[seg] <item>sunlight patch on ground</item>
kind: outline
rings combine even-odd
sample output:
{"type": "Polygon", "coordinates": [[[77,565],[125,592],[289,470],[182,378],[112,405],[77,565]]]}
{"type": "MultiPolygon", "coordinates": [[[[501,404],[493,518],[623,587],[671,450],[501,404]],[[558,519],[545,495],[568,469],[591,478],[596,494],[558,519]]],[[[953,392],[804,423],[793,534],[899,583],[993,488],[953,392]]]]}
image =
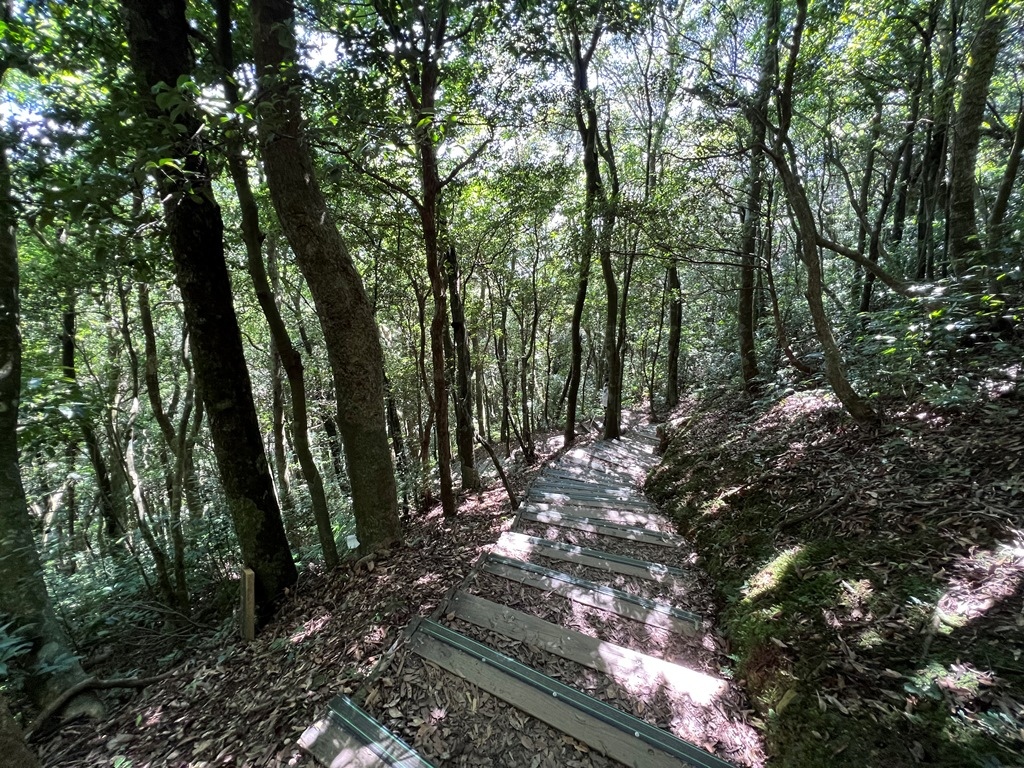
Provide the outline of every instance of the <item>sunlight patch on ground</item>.
{"type": "Polygon", "coordinates": [[[315,635],[320,633],[330,622],[333,615],[329,612],[321,616],[307,622],[289,637],[291,643],[298,644],[315,635]]]}
{"type": "Polygon", "coordinates": [[[442,577],[436,573],[432,572],[428,572],[421,576],[414,582],[416,585],[425,586],[436,584],[442,581],[442,577]]]}
{"type": "Polygon", "coordinates": [[[1017,542],[1000,545],[990,550],[973,549],[969,555],[959,559],[955,565],[946,591],[938,601],[936,607],[936,616],[941,623],[940,632],[947,633],[985,615],[994,607],[1014,595],[1024,581],[1024,547],[1017,530],[1017,542]]]}
{"type": "Polygon", "coordinates": [[[140,718],[139,727],[143,729],[153,727],[161,723],[164,716],[163,709],[163,705],[161,704],[150,710],[140,718]]]}
{"type": "Polygon", "coordinates": [[[832,393],[825,390],[812,390],[804,392],[796,392],[784,398],[778,402],[768,411],[764,415],[761,420],[774,426],[779,422],[794,422],[811,414],[822,413],[839,409],[840,405],[832,393]]]}
{"type": "Polygon", "coordinates": [[[748,579],[742,590],[745,603],[750,603],[776,586],[804,549],[802,545],[796,545],[779,553],[748,579]]]}

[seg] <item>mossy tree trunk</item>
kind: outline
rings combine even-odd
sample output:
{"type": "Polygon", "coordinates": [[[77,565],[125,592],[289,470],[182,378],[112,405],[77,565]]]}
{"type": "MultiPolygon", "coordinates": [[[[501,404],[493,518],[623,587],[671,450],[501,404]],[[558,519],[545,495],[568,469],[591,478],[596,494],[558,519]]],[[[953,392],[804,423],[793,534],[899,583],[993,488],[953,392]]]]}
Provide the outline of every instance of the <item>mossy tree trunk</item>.
{"type": "Polygon", "coordinates": [[[987,96],[1002,43],[1002,33],[1009,15],[1006,9],[1009,5],[1001,0],[984,0],[980,7],[980,23],[970,48],[967,67],[963,77],[953,128],[948,214],[948,255],[950,265],[956,275],[961,276],[972,267],[984,263],[982,244],[978,232],[975,203],[976,189],[975,173],[982,126],[987,108],[987,96]]]}

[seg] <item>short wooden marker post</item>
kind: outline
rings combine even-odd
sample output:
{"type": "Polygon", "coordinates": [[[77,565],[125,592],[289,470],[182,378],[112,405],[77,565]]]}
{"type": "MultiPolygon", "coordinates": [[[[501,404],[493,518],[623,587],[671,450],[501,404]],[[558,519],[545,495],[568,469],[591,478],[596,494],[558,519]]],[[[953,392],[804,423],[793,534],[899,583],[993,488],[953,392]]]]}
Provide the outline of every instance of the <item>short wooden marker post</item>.
{"type": "Polygon", "coordinates": [[[255,575],[252,569],[246,567],[242,568],[241,584],[241,596],[240,629],[242,640],[251,641],[255,639],[255,575]]]}

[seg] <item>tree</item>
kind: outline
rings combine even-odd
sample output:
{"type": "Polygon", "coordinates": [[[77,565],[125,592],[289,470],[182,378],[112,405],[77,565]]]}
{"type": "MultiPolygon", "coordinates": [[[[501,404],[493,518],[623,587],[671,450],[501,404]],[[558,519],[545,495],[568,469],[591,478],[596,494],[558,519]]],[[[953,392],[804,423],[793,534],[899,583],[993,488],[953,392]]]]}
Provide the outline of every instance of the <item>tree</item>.
{"type": "Polygon", "coordinates": [[[955,120],[952,144],[948,224],[948,259],[955,273],[960,276],[979,262],[978,256],[983,250],[977,226],[975,200],[976,194],[975,171],[982,124],[985,114],[989,89],[1002,43],[1002,33],[1009,16],[1009,4],[1000,0],[984,0],[979,7],[980,23],[970,48],[967,68],[963,78],[955,120]]]}
{"type": "Polygon", "coordinates": [[[385,547],[401,538],[395,475],[389,449],[384,410],[383,355],[378,328],[359,273],[329,213],[316,174],[301,115],[301,87],[294,30],[294,7],[291,0],[251,0],[253,43],[259,85],[258,124],[263,160],[275,210],[311,292],[323,330],[338,400],[339,425],[352,484],[352,501],[360,547],[367,551],[385,547]]]}
{"type": "Polygon", "coordinates": [[[796,70],[807,18],[807,0],[797,0],[797,11],[788,48],[789,54],[781,81],[778,72],[778,48],[781,44],[779,0],[768,0],[768,18],[765,29],[765,53],[762,66],[768,70],[767,76],[779,84],[776,93],[777,125],[769,126],[773,141],[768,153],[782,181],[793,216],[798,238],[799,255],[807,275],[806,296],[817,338],[823,350],[826,377],[837,397],[856,422],[865,425],[875,425],[880,415],[850,386],[841,351],[835,338],[823,304],[823,279],[821,258],[818,249],[820,239],[816,220],[804,187],[800,180],[795,147],[789,132],[793,117],[793,93],[796,70]]]}
{"type": "Polygon", "coordinates": [[[163,128],[172,162],[163,164],[158,181],[163,199],[167,231],[200,390],[206,406],[219,471],[244,563],[255,572],[256,604],[261,620],[267,620],[285,591],[297,578],[261,438],[224,255],[223,224],[219,207],[214,198],[201,122],[195,113],[188,84],[193,67],[185,0],[122,0],[130,57],[137,80],[140,101],[155,127],[163,128]]]}
{"type": "MultiPolygon", "coordinates": [[[[263,258],[262,247],[264,235],[261,230],[258,205],[249,180],[249,169],[243,151],[241,126],[226,147],[229,171],[238,196],[248,271],[274,343],[272,353],[278,357],[287,377],[292,406],[292,437],[296,454],[309,491],[322,552],[328,569],[335,567],[339,562],[323,480],[310,448],[309,435],[308,404],[302,359],[288,332],[263,258]]],[[[231,0],[217,0],[217,47],[225,97],[236,109],[241,107],[241,96],[233,75],[234,69],[231,28],[231,0]]],[[[275,416],[275,442],[280,445],[283,427],[275,416]]],[[[279,472],[283,478],[285,466],[278,466],[279,472]]],[[[277,396],[278,411],[284,411],[277,396]]],[[[283,456],[278,456],[278,463],[283,464],[283,456]]],[[[283,444],[277,452],[283,455],[283,444]]]]}
{"type": "MultiPolygon", "coordinates": [[[[21,475],[18,447],[18,418],[21,393],[22,345],[19,323],[20,315],[18,248],[17,240],[18,204],[14,197],[8,152],[14,137],[0,125],[0,613],[27,642],[28,691],[37,704],[45,705],[85,676],[63,625],[57,621],[37,550],[34,532],[21,475]]],[[[0,51],[0,88],[8,70],[20,64],[13,45],[0,51]]],[[[74,706],[80,712],[100,717],[104,709],[94,697],[81,697],[74,706]]],[[[1,20],[8,29],[13,25],[12,3],[3,3],[1,20]]]]}

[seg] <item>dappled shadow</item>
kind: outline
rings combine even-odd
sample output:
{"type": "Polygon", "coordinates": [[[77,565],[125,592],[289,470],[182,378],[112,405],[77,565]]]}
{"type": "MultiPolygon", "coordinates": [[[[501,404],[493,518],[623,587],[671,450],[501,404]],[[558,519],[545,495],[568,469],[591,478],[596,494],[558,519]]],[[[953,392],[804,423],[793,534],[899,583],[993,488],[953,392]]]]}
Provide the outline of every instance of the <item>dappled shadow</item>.
{"type": "Polygon", "coordinates": [[[913,765],[923,761],[952,766],[988,755],[997,761],[1024,749],[1024,711],[1017,691],[1024,690],[1024,623],[1021,593],[1024,558],[1018,527],[1022,480],[1016,465],[1024,445],[1013,404],[996,400],[979,406],[969,415],[923,408],[896,415],[890,428],[878,435],[864,435],[847,422],[831,399],[806,392],[758,413],[733,402],[721,404],[670,447],[666,465],[653,476],[649,488],[670,506],[721,584],[728,628],[745,663],[740,670],[752,685],[778,742],[838,766],[886,756],[886,765],[913,765]]]}

